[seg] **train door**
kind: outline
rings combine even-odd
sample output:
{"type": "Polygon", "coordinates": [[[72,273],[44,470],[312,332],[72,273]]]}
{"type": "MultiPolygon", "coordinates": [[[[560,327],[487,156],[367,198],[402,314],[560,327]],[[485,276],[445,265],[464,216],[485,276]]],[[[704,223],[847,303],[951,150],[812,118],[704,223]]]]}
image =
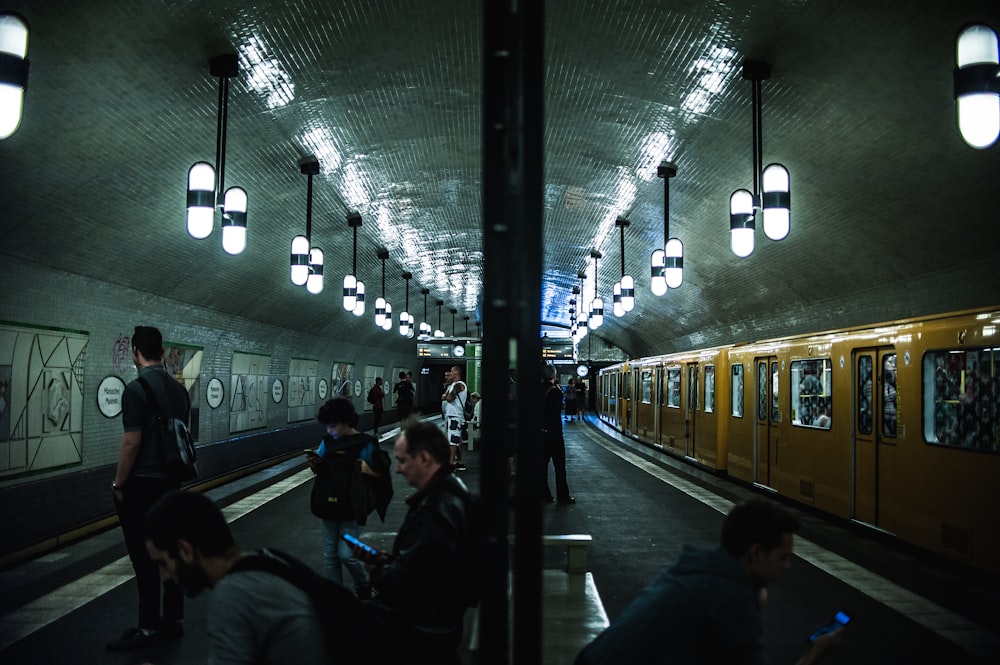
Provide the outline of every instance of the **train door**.
{"type": "Polygon", "coordinates": [[[755,467],[754,482],[769,488],[777,487],[778,474],[777,444],[778,434],[777,426],[780,421],[779,398],[779,380],[778,359],[774,356],[755,358],[756,390],[756,422],[754,448],[755,467]]]}
{"type": "Polygon", "coordinates": [[[853,519],[874,526],[879,526],[880,482],[880,465],[885,463],[884,447],[895,444],[897,423],[896,418],[896,353],[892,347],[855,350],[853,364],[854,388],[853,519]]]}
{"type": "Polygon", "coordinates": [[[690,458],[696,459],[695,440],[696,415],[699,407],[699,368],[697,363],[688,363],[687,368],[687,385],[685,409],[685,455],[690,458]]]}

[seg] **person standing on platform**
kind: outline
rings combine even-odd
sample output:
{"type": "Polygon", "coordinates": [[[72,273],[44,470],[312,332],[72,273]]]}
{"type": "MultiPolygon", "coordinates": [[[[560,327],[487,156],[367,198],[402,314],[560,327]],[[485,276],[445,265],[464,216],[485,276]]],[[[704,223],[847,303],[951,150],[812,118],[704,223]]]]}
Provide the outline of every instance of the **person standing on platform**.
{"type": "Polygon", "coordinates": [[[577,419],[582,420],[586,410],[587,404],[587,389],[586,382],[582,378],[577,380],[576,384],[577,390],[577,419]]]}
{"type": "Polygon", "coordinates": [[[396,396],[396,404],[397,418],[401,424],[412,413],[414,405],[414,390],[412,382],[407,379],[407,374],[401,371],[398,375],[399,380],[394,386],[393,391],[396,396]]]}
{"type": "Polygon", "coordinates": [[[234,539],[222,513],[209,498],[196,492],[178,491],[166,495],[148,512],[145,522],[145,548],[154,566],[190,597],[196,596],[206,589],[213,589],[206,612],[208,637],[207,662],[215,664],[247,664],[292,665],[329,662],[323,624],[306,592],[281,576],[245,565],[254,558],[270,557],[280,566],[288,563],[300,567],[305,565],[281,553],[266,550],[256,555],[242,551],[234,539]]]}
{"type": "Polygon", "coordinates": [[[376,377],[373,387],[370,389],[366,399],[372,406],[373,414],[373,433],[376,438],[379,436],[379,430],[384,410],[383,406],[385,395],[383,388],[383,379],[380,377],[376,377]]]}
{"type": "MultiPolygon", "coordinates": [[[[734,663],[763,664],[763,629],[761,615],[768,587],[789,568],[793,549],[793,535],[800,527],[799,519],[774,503],[760,499],[752,499],[733,508],[723,522],[719,549],[705,550],[685,546],[678,560],[640,593],[612,624],[583,649],[575,661],[576,665],[607,665],[615,663],[734,663]]],[[[843,627],[810,640],[798,664],[805,665],[817,662],[839,644],[843,637],[843,627]]]]}
{"type": "Polygon", "coordinates": [[[465,420],[465,405],[468,399],[468,393],[466,385],[462,380],[462,372],[460,367],[454,366],[445,374],[446,384],[442,397],[442,410],[448,439],[450,446],[450,457],[453,468],[457,470],[462,470],[466,469],[462,456],[461,446],[462,442],[462,431],[465,420]]]}
{"type": "Polygon", "coordinates": [[[190,400],[187,390],[167,372],[162,362],[164,354],[162,335],[156,327],[136,326],[132,338],[132,353],[139,377],[128,384],[124,393],[122,417],[124,431],[112,488],[114,503],[136,579],[139,597],[138,627],[126,630],[122,637],[107,644],[108,651],[129,651],[180,639],[183,635],[183,595],[179,587],[169,580],[162,582],[162,615],[161,610],[161,579],[157,564],[151,560],[145,547],[142,521],[146,513],[160,497],[180,487],[180,479],[163,466],[158,411],[168,418],[177,418],[188,424],[190,417],[190,400]],[[142,382],[146,384],[158,408],[151,405],[142,382]]]}
{"type": "Polygon", "coordinates": [[[360,418],[348,399],[338,398],[327,401],[318,411],[317,420],[325,425],[327,432],[316,451],[306,453],[310,467],[317,475],[311,503],[313,513],[322,519],[322,529],[325,577],[343,585],[342,563],[353,579],[356,595],[363,600],[371,599],[371,583],[364,564],[355,557],[352,548],[341,538],[345,533],[359,539],[363,530],[364,519],[360,518],[352,501],[351,482],[356,482],[355,467],[360,466],[362,475],[378,477],[391,471],[387,468],[380,468],[377,462],[378,441],[369,435],[355,430],[360,418]]]}
{"type": "Polygon", "coordinates": [[[554,500],[560,505],[574,504],[576,500],[569,492],[566,470],[566,453],[562,427],[562,408],[563,394],[558,385],[558,376],[555,368],[551,365],[544,365],[541,386],[542,436],[544,465],[543,474],[544,489],[543,501],[550,503],[554,500]],[[548,484],[548,461],[552,462],[555,475],[556,495],[554,499],[548,484]]]}
{"type": "Polygon", "coordinates": [[[565,411],[566,421],[569,421],[573,419],[577,416],[577,407],[578,395],[575,378],[570,378],[565,389],[565,411]]]}

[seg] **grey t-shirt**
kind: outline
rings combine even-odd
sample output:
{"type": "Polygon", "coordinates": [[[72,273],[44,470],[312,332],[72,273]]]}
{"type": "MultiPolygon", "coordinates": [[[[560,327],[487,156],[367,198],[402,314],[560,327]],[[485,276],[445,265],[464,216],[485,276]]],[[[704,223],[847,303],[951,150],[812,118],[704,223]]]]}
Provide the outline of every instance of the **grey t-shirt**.
{"type": "Polygon", "coordinates": [[[304,663],[326,663],[326,654],[322,627],[305,593],[276,575],[260,571],[243,571],[225,576],[210,593],[208,625],[210,665],[300,665],[304,663]]]}

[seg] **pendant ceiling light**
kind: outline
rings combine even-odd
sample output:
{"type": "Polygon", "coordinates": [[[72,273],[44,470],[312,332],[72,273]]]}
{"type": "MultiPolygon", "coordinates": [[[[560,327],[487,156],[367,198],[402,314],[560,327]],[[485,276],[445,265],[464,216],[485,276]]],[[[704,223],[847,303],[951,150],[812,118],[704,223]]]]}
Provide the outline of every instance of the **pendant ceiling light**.
{"type": "Polygon", "coordinates": [[[975,23],[962,28],[956,39],[956,67],[953,76],[959,128],[962,137],[972,148],[983,149],[991,147],[1000,135],[1000,63],[997,32],[984,23],[975,23]]]}
{"type": "Polygon", "coordinates": [[[594,249],[589,253],[594,262],[594,298],[591,305],[590,317],[589,325],[590,329],[595,330],[603,324],[604,314],[604,308],[603,301],[600,297],[598,291],[598,259],[603,256],[598,250],[594,249]]]}
{"type": "MultiPolygon", "coordinates": [[[[381,295],[375,300],[375,325],[380,328],[386,329],[391,328],[391,323],[386,328],[385,321],[388,303],[385,299],[385,262],[389,256],[387,249],[380,249],[377,255],[381,262],[381,267],[382,271],[381,278],[381,295]]],[[[391,318],[391,306],[389,306],[389,312],[391,318]]]]}
{"type": "Polygon", "coordinates": [[[404,309],[401,313],[399,319],[399,334],[402,336],[412,335],[412,320],[409,313],[409,281],[412,277],[412,274],[408,272],[403,272],[402,277],[406,282],[405,301],[404,309]]]}
{"type": "Polygon", "coordinates": [[[0,17],[0,139],[8,139],[18,128],[22,118],[24,95],[28,79],[29,63],[27,55],[29,28],[25,19],[15,12],[1,12],[0,17]]]}
{"type": "Polygon", "coordinates": [[[436,338],[443,338],[445,335],[442,329],[441,324],[442,309],[444,302],[443,300],[438,300],[436,304],[438,308],[438,327],[434,330],[433,335],[436,338]]]}
{"type": "Polygon", "coordinates": [[[219,79],[219,86],[216,153],[214,165],[204,161],[197,162],[189,169],[187,191],[187,229],[192,238],[203,239],[210,235],[214,227],[215,208],[220,208],[222,215],[222,243],[224,251],[233,255],[241,253],[246,247],[248,197],[246,191],[239,187],[225,188],[226,149],[228,116],[229,81],[238,75],[238,60],[236,54],[224,54],[210,59],[210,74],[219,79]]]}
{"type": "Polygon", "coordinates": [[[788,236],[790,228],[790,177],[787,169],[779,163],[773,163],[762,169],[761,81],[770,78],[771,68],[769,64],[753,60],[747,60],[743,62],[742,77],[752,82],[753,192],[739,188],[730,197],[731,250],[739,257],[747,257],[754,251],[756,214],[760,210],[765,234],[771,240],[781,240],[788,236]]]}
{"type": "Polygon", "coordinates": [[[424,339],[431,336],[432,329],[427,320],[428,317],[427,312],[427,298],[429,294],[429,289],[422,287],[421,292],[424,298],[424,314],[419,326],[418,339],[424,339]]]}
{"type": "Polygon", "coordinates": [[[353,231],[352,271],[343,279],[343,306],[345,310],[351,312],[356,316],[364,315],[365,308],[365,284],[356,278],[357,268],[357,238],[358,230],[362,225],[362,218],[359,213],[353,212],[348,215],[347,219],[348,225],[353,231]]]}
{"type": "Polygon", "coordinates": [[[662,178],[664,182],[664,204],[663,208],[664,222],[663,240],[664,244],[663,259],[663,284],[657,284],[655,290],[663,289],[658,295],[663,295],[668,288],[678,288],[683,283],[683,244],[678,238],[670,236],[669,197],[669,181],[676,176],[677,170],[675,164],[665,161],[658,166],[657,177],[662,178]]]}
{"type": "Polygon", "coordinates": [[[574,287],[574,293],[580,293],[580,302],[577,315],[577,342],[581,341],[588,333],[588,325],[589,313],[584,305],[584,287],[586,276],[585,269],[578,271],[578,278],[580,281],[580,287],[574,287]]]}
{"type": "Polygon", "coordinates": [[[312,227],[313,177],[319,173],[319,162],[313,158],[300,164],[300,172],[307,176],[306,234],[293,237],[291,244],[290,267],[290,278],[293,284],[298,286],[305,285],[309,293],[318,294],[323,290],[323,254],[322,250],[311,245],[312,227]]]}
{"type": "Polygon", "coordinates": [[[616,317],[621,317],[634,309],[635,300],[634,279],[625,273],[625,230],[631,223],[625,218],[617,218],[616,223],[620,230],[621,279],[613,287],[613,310],[616,317]]]}

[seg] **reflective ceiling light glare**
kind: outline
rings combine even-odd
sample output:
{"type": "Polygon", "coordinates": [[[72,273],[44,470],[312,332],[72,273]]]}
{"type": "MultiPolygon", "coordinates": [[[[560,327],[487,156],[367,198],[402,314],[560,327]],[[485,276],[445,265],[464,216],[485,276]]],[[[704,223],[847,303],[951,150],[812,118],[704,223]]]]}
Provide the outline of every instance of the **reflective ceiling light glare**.
{"type": "Polygon", "coordinates": [[[976,23],[965,27],[956,38],[956,69],[954,73],[954,89],[960,133],[967,144],[976,149],[984,149],[992,146],[1000,135],[1000,67],[998,63],[998,41],[996,32],[986,24],[976,23]]]}
{"type": "Polygon", "coordinates": [[[192,238],[199,239],[207,238],[211,233],[214,227],[215,197],[215,168],[204,160],[196,163],[189,169],[187,193],[187,231],[192,238]]]}
{"type": "Polygon", "coordinates": [[[790,181],[787,169],[781,164],[774,163],[767,166],[763,171],[761,181],[762,185],[763,231],[770,240],[779,241],[787,237],[790,229],[790,181]]]}
{"type": "Polygon", "coordinates": [[[311,248],[309,254],[309,273],[306,284],[307,290],[313,294],[318,294],[322,292],[323,288],[323,265],[324,259],[322,250],[318,248],[311,248]]]}
{"type": "Polygon", "coordinates": [[[651,292],[657,296],[663,296],[667,291],[667,285],[665,277],[665,254],[664,250],[658,249],[652,252],[650,261],[651,269],[651,280],[650,284],[651,292]]]}
{"type": "Polygon", "coordinates": [[[753,195],[746,189],[738,189],[731,195],[730,202],[731,250],[736,256],[744,258],[752,254],[754,247],[754,232],[755,228],[753,195]]]}
{"type": "Polygon", "coordinates": [[[10,12],[0,13],[0,58],[7,60],[1,70],[4,77],[0,81],[0,139],[5,139],[12,135],[18,128],[22,118],[24,95],[28,76],[27,45],[29,33],[26,21],[20,15],[10,12]]]}
{"type": "Polygon", "coordinates": [[[291,242],[291,259],[290,278],[293,284],[297,286],[302,286],[306,284],[309,274],[309,241],[304,235],[296,235],[291,242]]]}
{"type": "Polygon", "coordinates": [[[246,191],[240,187],[231,187],[225,191],[222,224],[222,245],[224,250],[231,255],[237,255],[243,252],[247,243],[247,217],[248,199],[246,191]]]}

